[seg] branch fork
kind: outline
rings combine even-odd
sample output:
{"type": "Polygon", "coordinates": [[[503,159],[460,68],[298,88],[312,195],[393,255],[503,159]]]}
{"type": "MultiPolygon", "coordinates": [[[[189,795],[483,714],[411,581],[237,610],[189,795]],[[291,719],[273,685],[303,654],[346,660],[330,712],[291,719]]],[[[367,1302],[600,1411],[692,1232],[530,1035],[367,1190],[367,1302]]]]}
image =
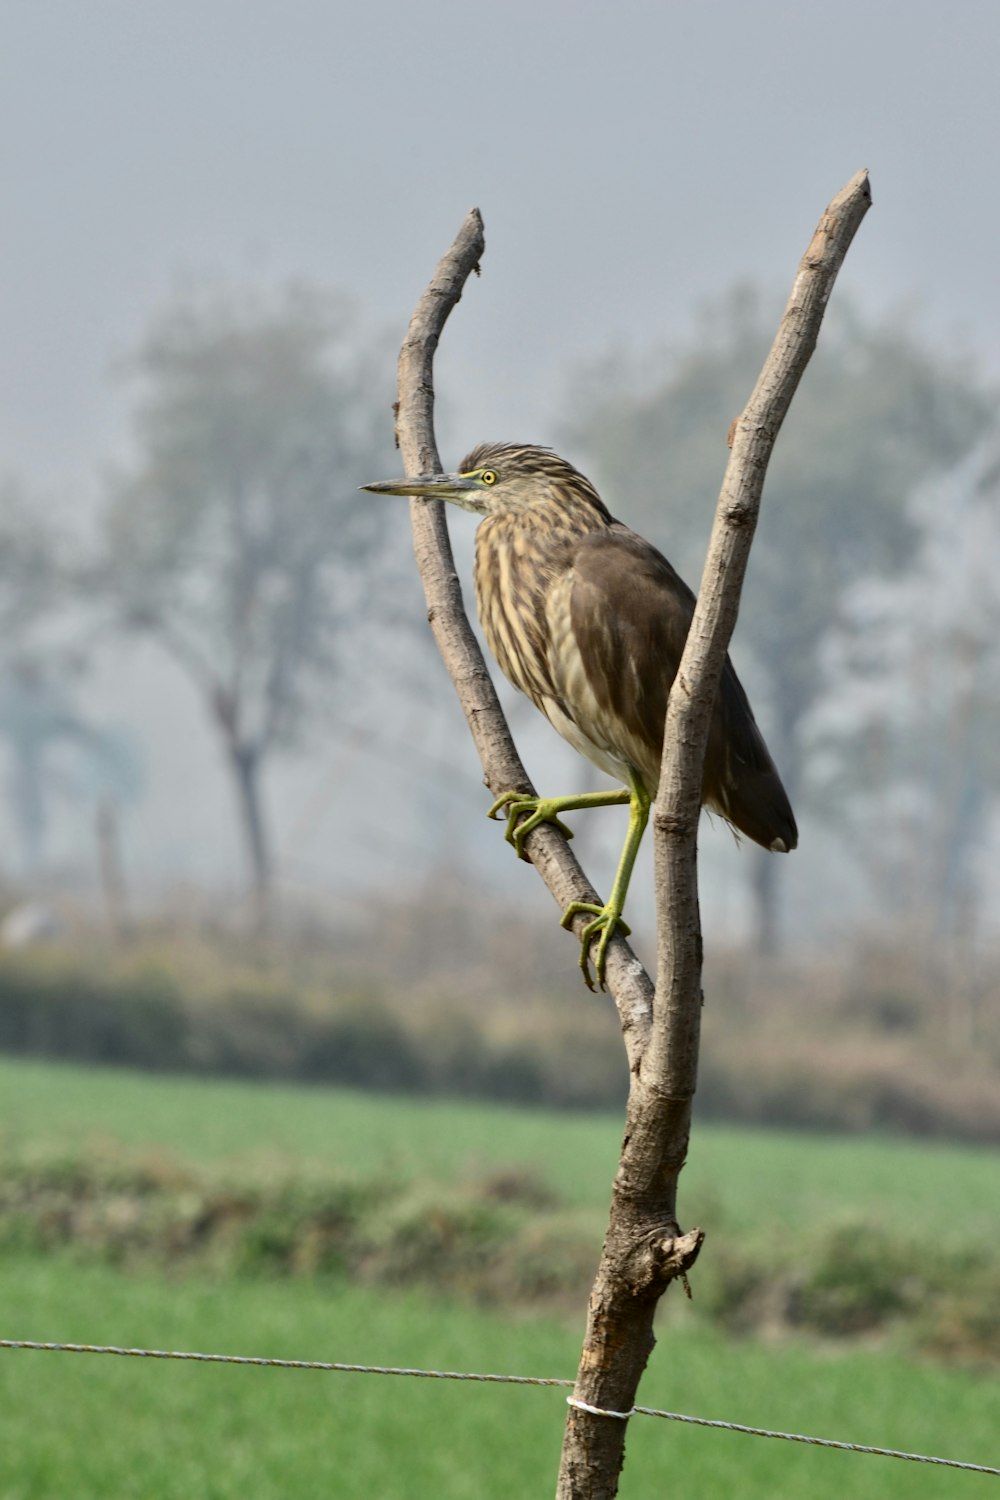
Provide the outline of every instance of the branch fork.
{"type": "MultiPolygon", "coordinates": [[[[801,261],[775,341],[745,410],[728,431],[730,450],[695,612],[668,707],[659,793],[652,815],[657,890],[658,952],[656,988],[624,939],[616,935],[608,946],[606,979],[618,1011],[631,1074],[625,1137],[615,1181],[608,1232],[588,1308],[588,1323],[564,1443],[556,1500],[608,1500],[616,1493],[628,1423],[603,1416],[629,1413],[654,1341],[652,1326],[657,1301],[672,1280],[686,1280],[706,1237],[700,1227],[681,1234],[675,1219],[677,1178],[685,1161],[696,1080],[702,992],[696,854],[703,762],[712,707],[733,627],[770,454],[797,385],[813,350],[838,270],[872,199],[866,171],[858,172],[828,205],[801,261]]],[[[425,588],[428,618],[460,700],[493,797],[510,790],[532,796],[535,792],[515,749],[476,638],[465,614],[441,501],[410,501],[415,553],[425,588]]],[[[442,471],[433,433],[433,357],[444,323],[486,250],[481,215],[473,208],[417,305],[400,352],[396,437],[408,476],[442,471]]],[[[525,850],[562,910],[572,902],[596,902],[597,896],[562,835],[543,824],[526,837],[525,850]]]]}

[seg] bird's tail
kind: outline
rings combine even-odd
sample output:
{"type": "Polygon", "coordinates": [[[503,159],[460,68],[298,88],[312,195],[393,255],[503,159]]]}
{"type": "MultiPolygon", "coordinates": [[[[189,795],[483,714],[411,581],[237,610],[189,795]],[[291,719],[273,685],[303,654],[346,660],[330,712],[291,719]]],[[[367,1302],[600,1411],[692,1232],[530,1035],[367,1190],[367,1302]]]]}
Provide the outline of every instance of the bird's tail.
{"type": "Polygon", "coordinates": [[[756,722],[741,683],[727,658],[711,732],[706,760],[703,800],[750,839],[773,852],[789,852],[797,847],[798,831],[790,801],[756,722]]]}
{"type": "Polygon", "coordinates": [[[791,805],[776,769],[771,762],[766,768],[746,765],[738,767],[728,786],[706,797],[706,805],[713,806],[739,831],[763,847],[774,852],[790,852],[798,846],[798,829],[791,805]]]}

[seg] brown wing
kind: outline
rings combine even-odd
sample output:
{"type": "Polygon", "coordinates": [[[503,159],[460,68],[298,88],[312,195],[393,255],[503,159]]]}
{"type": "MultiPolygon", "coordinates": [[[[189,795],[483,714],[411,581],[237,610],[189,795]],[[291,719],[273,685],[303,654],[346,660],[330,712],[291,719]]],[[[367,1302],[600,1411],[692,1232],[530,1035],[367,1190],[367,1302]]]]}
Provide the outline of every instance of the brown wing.
{"type": "MultiPolygon", "coordinates": [[[[573,582],[570,600],[572,629],[591,694],[600,711],[606,736],[616,733],[615,749],[637,768],[651,793],[657,788],[667,698],[679,664],[695,603],[694,594],[658,550],[625,527],[582,537],[573,558],[573,582]]],[[[753,716],[748,699],[727,656],[710,730],[702,800],[718,809],[734,826],[765,847],[791,849],[797,844],[797,829],[789,801],[753,716]]]]}

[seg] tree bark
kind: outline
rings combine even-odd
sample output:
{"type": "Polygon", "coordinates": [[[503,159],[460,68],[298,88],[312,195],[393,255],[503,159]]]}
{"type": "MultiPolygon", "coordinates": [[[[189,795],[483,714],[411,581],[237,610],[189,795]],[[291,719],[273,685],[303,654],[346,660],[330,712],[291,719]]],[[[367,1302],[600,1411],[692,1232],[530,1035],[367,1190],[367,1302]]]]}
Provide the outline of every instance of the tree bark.
{"type": "MultiPolygon", "coordinates": [[[[826,302],[847,248],[871,201],[867,173],[861,172],[831,201],[803,259],[776,340],[745,411],[733,426],[728,463],[694,618],[668,707],[660,789],[653,815],[659,928],[656,988],[620,938],[608,949],[608,983],[619,1010],[631,1074],[624,1141],[614,1184],[608,1231],[589,1304],[586,1333],[565,1432],[557,1500],[603,1500],[617,1493],[628,1422],[641,1376],[654,1344],[653,1318],[657,1302],[672,1280],[685,1277],[702,1247],[702,1230],[680,1231],[675,1217],[677,1181],[687,1153],[700,1030],[702,941],[698,905],[696,846],[705,747],[712,707],[732,630],[770,453],[789,403],[816,341],[826,302]]],[[[530,790],[462,605],[441,503],[413,500],[410,513],[431,623],[481,756],[486,783],[495,795],[511,787],[530,790]]],[[[484,252],[482,221],[474,209],[417,306],[400,354],[397,438],[408,474],[441,472],[432,429],[432,359],[443,324],[484,252]]],[[[529,855],[561,905],[590,888],[560,834],[544,824],[527,841],[529,855]]]]}

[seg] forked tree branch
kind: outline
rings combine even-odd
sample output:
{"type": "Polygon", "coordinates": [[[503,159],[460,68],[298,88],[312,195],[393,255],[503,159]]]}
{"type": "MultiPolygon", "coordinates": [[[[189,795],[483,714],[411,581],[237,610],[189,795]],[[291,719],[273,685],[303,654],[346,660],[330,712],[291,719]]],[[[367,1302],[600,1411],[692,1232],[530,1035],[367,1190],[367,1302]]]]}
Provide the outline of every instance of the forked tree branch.
{"type": "MultiPolygon", "coordinates": [[[[699,600],[668,709],[660,789],[654,813],[659,931],[657,989],[621,938],[608,947],[607,979],[621,1018],[631,1073],[625,1137],[614,1187],[608,1232],[589,1304],[587,1328],[573,1400],[567,1423],[557,1492],[558,1500],[603,1500],[616,1494],[628,1423],[615,1414],[628,1413],[654,1342],[652,1324],[657,1302],[672,1279],[686,1276],[704,1237],[699,1229],[682,1235],[675,1218],[677,1180],[686,1155],[696,1074],[701,1000],[701,937],[697,895],[696,842],[708,725],[736,612],[766,470],[779,428],[813,349],[836,274],[871,200],[867,173],[858,173],[828,207],[802,261],[777,337],[747,407],[732,429],[732,450],[717,510],[699,600]]],[[[464,709],[491,792],[531,790],[465,612],[440,501],[411,500],[414,541],[432,628],[464,709]]],[[[473,209],[416,308],[400,354],[397,438],[407,475],[442,472],[433,433],[433,356],[445,321],[485,250],[480,214],[473,209]]],[[[559,832],[542,824],[526,841],[530,857],[560,906],[596,897],[559,832]]]]}
{"type": "Polygon", "coordinates": [[[816,343],[825,309],[843,259],[872,201],[868,173],[863,169],[837,194],[826,209],[800,263],[780,325],[746,408],[729,430],[730,454],[722,485],[692,623],[668,705],[659,790],[653,815],[658,928],[658,955],[654,1029],[642,1075],[672,1097],[690,1096],[695,1090],[701,1002],[701,940],[698,913],[696,843],[700,811],[702,774],[711,715],[723,666],[735,624],[766,473],[777,436],[816,343]]]}

